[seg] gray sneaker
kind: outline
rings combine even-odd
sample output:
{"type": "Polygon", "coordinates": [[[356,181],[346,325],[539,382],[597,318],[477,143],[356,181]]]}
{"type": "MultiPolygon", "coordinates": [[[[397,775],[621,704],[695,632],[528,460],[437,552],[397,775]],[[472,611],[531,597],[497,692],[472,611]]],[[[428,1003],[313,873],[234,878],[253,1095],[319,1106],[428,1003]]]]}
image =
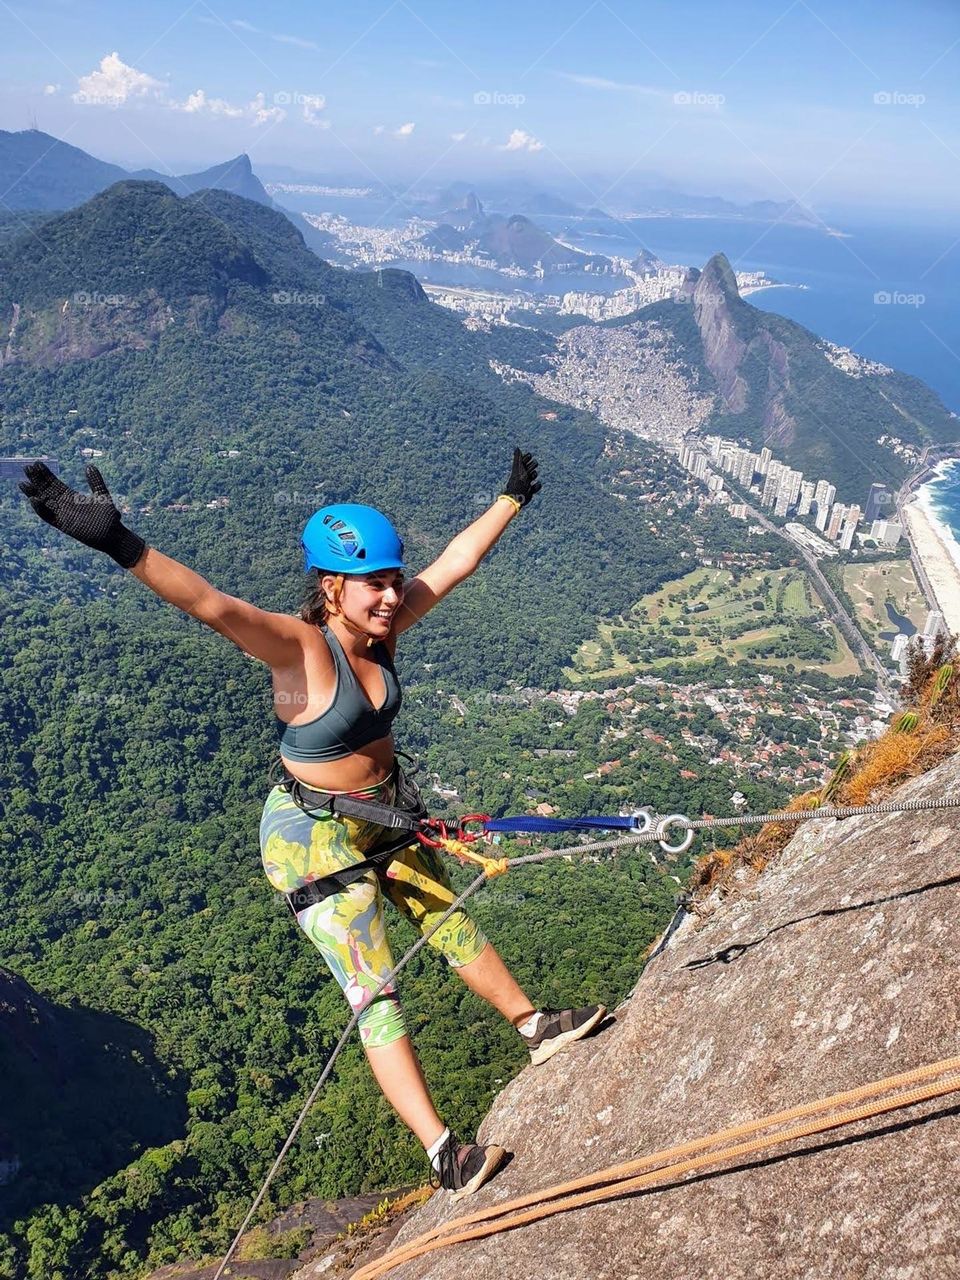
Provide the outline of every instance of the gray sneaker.
{"type": "Polygon", "coordinates": [[[507,1154],[505,1149],[497,1145],[461,1144],[452,1133],[438,1154],[439,1171],[431,1171],[431,1185],[453,1192],[451,1200],[455,1202],[472,1193],[492,1177],[507,1154]]]}
{"type": "Polygon", "coordinates": [[[529,1050],[532,1065],[542,1064],[565,1046],[588,1035],[607,1013],[606,1006],[599,1004],[575,1009],[555,1010],[543,1009],[535,1033],[522,1036],[529,1050]]]}

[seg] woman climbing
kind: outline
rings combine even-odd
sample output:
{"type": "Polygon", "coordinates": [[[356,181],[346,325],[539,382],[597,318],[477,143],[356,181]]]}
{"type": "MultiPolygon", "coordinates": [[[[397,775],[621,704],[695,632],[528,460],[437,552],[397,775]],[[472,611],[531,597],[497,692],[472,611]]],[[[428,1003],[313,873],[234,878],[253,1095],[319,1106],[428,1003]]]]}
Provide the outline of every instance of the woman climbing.
{"type": "MultiPolygon", "coordinates": [[[[360,1036],[371,1068],[384,1095],[423,1145],[440,1186],[461,1197],[474,1191],[494,1174],[507,1152],[501,1147],[458,1142],[434,1108],[392,983],[374,1000],[373,994],[394,965],[382,918],[384,895],[425,934],[456,897],[439,854],[374,818],[423,810],[419,794],[397,764],[391,729],[402,698],[393,659],[398,637],[473,572],[513,519],[541,488],[534,458],[516,448],[506,489],[486,511],[452,540],[436,561],[405,585],[402,541],[388,518],[373,508],[350,503],[324,507],[308,520],[301,541],[307,571],[316,571],[315,584],[298,617],[270,612],[219,591],[188,567],[158,552],[125,526],[97,467],[85,468],[91,494],[76,493],[39,461],[25,468],[28,483],[19,485],[40,518],[92,548],[104,551],[162,598],[205,623],[271,668],[285,778],[267,796],[259,829],[262,860],[269,882],[287,897],[299,926],[317,947],[359,1017],[360,1036]]],[[[429,940],[470,989],[494,1006],[521,1034],[536,1065],[593,1029],[606,1013],[603,1005],[558,1011],[534,1008],[493,947],[461,908],[429,940]]]]}

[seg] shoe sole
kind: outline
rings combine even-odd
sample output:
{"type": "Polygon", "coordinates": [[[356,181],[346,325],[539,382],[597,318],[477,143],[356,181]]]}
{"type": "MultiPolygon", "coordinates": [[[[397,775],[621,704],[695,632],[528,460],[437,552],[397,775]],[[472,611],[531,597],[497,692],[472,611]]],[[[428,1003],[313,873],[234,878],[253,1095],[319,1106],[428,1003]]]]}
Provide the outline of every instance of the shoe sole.
{"type": "Polygon", "coordinates": [[[559,1034],[530,1052],[532,1065],[540,1065],[548,1060],[567,1045],[576,1041],[588,1034],[602,1019],[607,1014],[606,1006],[600,1005],[596,1013],[579,1027],[559,1034]]]}
{"type": "Polygon", "coordinates": [[[451,1201],[456,1202],[467,1196],[472,1194],[490,1178],[493,1173],[500,1165],[507,1154],[507,1150],[499,1146],[490,1146],[485,1149],[486,1154],[483,1166],[461,1189],[451,1192],[451,1201]]]}

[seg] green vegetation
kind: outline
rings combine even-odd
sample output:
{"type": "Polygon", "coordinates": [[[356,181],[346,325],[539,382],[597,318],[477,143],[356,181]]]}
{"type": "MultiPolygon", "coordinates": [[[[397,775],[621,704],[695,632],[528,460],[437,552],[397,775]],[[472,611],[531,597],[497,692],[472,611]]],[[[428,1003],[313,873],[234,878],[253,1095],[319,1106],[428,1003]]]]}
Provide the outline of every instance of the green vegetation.
{"type": "Polygon", "coordinates": [[[824,620],[823,608],[803,571],[795,568],[747,571],[703,566],[643,597],[618,624],[599,623],[598,638],[582,644],[567,675],[575,683],[585,676],[619,675],[664,667],[668,663],[688,661],[698,663],[723,657],[730,661],[747,660],[770,668],[791,664],[801,669],[812,668],[834,676],[857,674],[859,665],[834,625],[824,620]]]}
{"type": "MultiPolygon", "coordinates": [[[[690,537],[679,500],[651,533],[613,493],[623,459],[604,453],[605,436],[591,416],[550,405],[493,377],[483,335],[470,335],[401,272],[349,276],[320,263],[282,216],[222,192],[181,201],[160,185],[123,183],[0,254],[0,313],[22,302],[17,337],[3,371],[1,453],[54,454],[66,481],[83,486],[80,448],[103,449],[98,463],[137,532],[223,589],[266,607],[294,613],[305,587],[296,539],[314,507],[337,498],[373,502],[396,516],[414,567],[425,563],[499,492],[515,439],[537,452],[546,488],[476,575],[403,642],[398,656],[406,691],[399,739],[478,810],[527,810],[539,790],[565,812],[596,812],[641,794],[668,810],[697,802],[673,762],[638,756],[611,785],[591,774],[606,755],[604,710],[592,702],[569,721],[555,704],[484,702],[519,685],[554,688],[569,654],[595,631],[597,612],[613,616],[679,572],[690,537]],[[69,302],[76,291],[126,298],[109,314],[69,302]],[[476,710],[466,722],[445,701],[454,692],[476,710]],[[575,757],[533,756],[532,746],[575,750],[575,757]],[[316,300],[300,304],[273,300],[295,290],[316,300]],[[154,239],[140,251],[132,243],[145,226],[154,239]]],[[[341,992],[262,875],[256,833],[274,747],[269,672],[194,620],[163,605],[108,560],[50,530],[7,481],[0,497],[5,539],[0,552],[0,774],[7,782],[0,825],[0,957],[68,1019],[54,1025],[89,1048],[89,1061],[62,1094],[78,1121],[64,1124],[53,1079],[15,1057],[1,1124],[23,1167],[4,1189],[0,1276],[44,1280],[108,1280],[225,1247],[349,1014],[341,992]]],[[[634,985],[644,952],[672,912],[674,885],[638,853],[605,865],[553,863],[495,883],[476,899],[475,915],[540,1004],[616,1001],[634,985]]],[[[423,1153],[387,1109],[354,1043],[288,1159],[263,1214],[307,1196],[335,1196],[421,1177],[423,1153]]],[[[525,1060],[517,1036],[429,953],[416,957],[403,982],[404,1005],[441,1112],[465,1134],[477,1126],[499,1084],[525,1060]]],[[[729,768],[702,784],[702,796],[719,806],[734,788],[729,768]]],[[[636,443],[627,451],[635,478],[655,469],[654,455],[636,443]]],[[[392,922],[397,955],[413,938],[405,922],[392,922]]]]}

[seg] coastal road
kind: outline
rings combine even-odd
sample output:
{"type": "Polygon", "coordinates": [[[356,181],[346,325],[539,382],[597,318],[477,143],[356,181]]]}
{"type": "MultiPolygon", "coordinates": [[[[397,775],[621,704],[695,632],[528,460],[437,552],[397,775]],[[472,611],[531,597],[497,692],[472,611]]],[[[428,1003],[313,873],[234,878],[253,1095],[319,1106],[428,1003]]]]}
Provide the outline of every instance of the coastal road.
{"type": "Polygon", "coordinates": [[[897,705],[899,696],[888,673],[875,653],[863,637],[823,573],[815,557],[808,550],[797,543],[783,530],[777,526],[757,509],[745,503],[747,511],[764,529],[788,541],[793,549],[799,553],[813,578],[832,622],[839,628],[853,651],[860,659],[866,669],[871,670],[876,674],[879,689],[893,706],[897,705]]]}

